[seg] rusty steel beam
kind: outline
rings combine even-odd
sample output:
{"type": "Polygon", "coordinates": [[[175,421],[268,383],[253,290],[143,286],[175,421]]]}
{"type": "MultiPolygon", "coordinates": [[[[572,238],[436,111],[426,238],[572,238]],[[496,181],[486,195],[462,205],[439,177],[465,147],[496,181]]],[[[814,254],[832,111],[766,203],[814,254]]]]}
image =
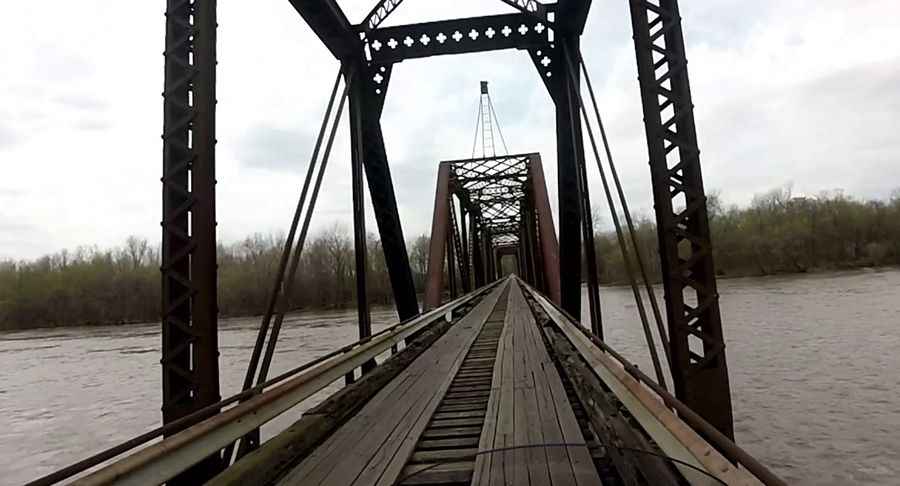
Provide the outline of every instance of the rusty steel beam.
{"type": "MultiPolygon", "coordinates": [[[[164,107],[162,200],[163,204],[161,256],[162,298],[162,401],[163,423],[168,424],[220,400],[218,368],[215,166],[215,122],[216,0],[168,0],[166,14],[166,40],[163,103],[164,107]]],[[[224,466],[218,455],[213,455],[174,479],[171,484],[192,484],[205,481],[224,466]]]]}
{"type": "Polygon", "coordinates": [[[631,0],[630,9],[642,101],[657,225],[658,241],[670,342],[673,380],[676,396],[729,438],[734,437],[731,397],[712,251],[705,193],[703,185],[680,15],[677,0],[631,0]]]}
{"type": "Polygon", "coordinates": [[[533,157],[530,164],[530,168],[534,193],[534,206],[537,216],[543,274],[545,278],[549,296],[554,303],[561,305],[561,291],[559,259],[559,247],[543,170],[540,157],[533,157]]]}
{"type": "Polygon", "coordinates": [[[424,299],[424,311],[437,307],[441,301],[443,273],[443,266],[448,233],[450,164],[439,164],[432,225],[431,236],[429,246],[429,256],[424,299]]]}

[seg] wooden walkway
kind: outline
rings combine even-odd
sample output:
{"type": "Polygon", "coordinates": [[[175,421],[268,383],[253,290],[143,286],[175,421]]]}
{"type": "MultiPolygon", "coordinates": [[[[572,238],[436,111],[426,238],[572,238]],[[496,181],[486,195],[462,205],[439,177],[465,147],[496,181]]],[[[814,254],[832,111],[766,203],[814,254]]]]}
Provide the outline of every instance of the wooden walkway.
{"type": "Polygon", "coordinates": [[[584,444],[585,440],[568,399],[559,375],[547,351],[532,313],[517,283],[513,281],[509,294],[508,310],[494,373],[494,385],[488,405],[488,413],[479,444],[479,451],[508,449],[502,452],[477,456],[473,485],[497,486],[502,485],[598,485],[600,481],[586,445],[562,445],[567,444],[584,444]]]}
{"type": "Polygon", "coordinates": [[[515,278],[498,286],[359,411],[281,480],[282,485],[386,485],[399,484],[489,485],[596,485],[601,483],[559,375],[547,351],[534,318],[515,278]]]}
{"type": "MultiPolygon", "coordinates": [[[[692,412],[644,378],[636,381],[632,366],[605,345],[594,342],[582,326],[557,308],[548,298],[512,276],[491,284],[315,362],[264,391],[160,441],[137,450],[90,472],[73,483],[85,486],[121,484],[163,484],[310,397],[376,357],[391,355],[374,369],[308,411],[291,426],[205,483],[214,486],[241,484],[425,486],[585,486],[589,485],[752,486],[786,484],[732,443],[719,440],[738,464],[733,464],[667,406],[690,418],[692,412]],[[391,352],[398,343],[405,345],[399,352],[391,352]]],[[[54,484],[51,476],[34,484],[54,484]]]]}

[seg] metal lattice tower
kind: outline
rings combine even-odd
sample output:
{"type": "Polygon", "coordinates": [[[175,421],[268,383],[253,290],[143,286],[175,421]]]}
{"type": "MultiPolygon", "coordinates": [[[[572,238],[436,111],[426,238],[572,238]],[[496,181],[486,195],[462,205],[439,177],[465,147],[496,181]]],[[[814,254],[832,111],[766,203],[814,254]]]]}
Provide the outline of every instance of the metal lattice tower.
{"type": "Polygon", "coordinates": [[[478,115],[476,120],[475,135],[475,140],[473,144],[472,157],[474,157],[477,145],[478,135],[481,134],[481,154],[482,158],[493,157],[498,156],[496,142],[494,135],[494,127],[496,126],[504,151],[504,156],[509,154],[490,96],[487,81],[480,81],[480,95],[478,115]]]}

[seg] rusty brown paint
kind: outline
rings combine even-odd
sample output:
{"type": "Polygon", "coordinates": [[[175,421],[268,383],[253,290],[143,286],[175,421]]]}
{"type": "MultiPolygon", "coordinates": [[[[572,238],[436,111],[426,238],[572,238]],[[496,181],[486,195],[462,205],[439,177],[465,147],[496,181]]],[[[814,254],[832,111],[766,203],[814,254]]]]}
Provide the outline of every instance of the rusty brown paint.
{"type": "Polygon", "coordinates": [[[429,256],[424,299],[424,311],[440,306],[443,275],[443,268],[448,225],[449,203],[448,197],[449,193],[449,182],[450,168],[449,164],[443,163],[439,166],[429,250],[429,256]]]}
{"type": "Polygon", "coordinates": [[[558,305],[561,303],[561,294],[559,264],[559,247],[548,196],[544,174],[540,157],[536,155],[531,157],[530,167],[534,191],[534,206],[538,216],[539,224],[538,232],[541,244],[543,267],[547,282],[547,290],[552,301],[558,305]]]}

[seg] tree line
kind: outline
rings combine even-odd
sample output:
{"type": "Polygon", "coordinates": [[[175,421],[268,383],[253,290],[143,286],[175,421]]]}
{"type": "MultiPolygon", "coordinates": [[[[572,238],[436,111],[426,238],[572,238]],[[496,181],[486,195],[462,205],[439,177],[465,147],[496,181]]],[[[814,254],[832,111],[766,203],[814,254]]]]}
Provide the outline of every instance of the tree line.
{"type": "MultiPolygon", "coordinates": [[[[717,274],[724,277],[765,275],[900,264],[900,190],[887,200],[862,200],[851,197],[838,190],[821,193],[813,197],[793,195],[788,185],[755,196],[747,207],[725,206],[717,193],[708,196],[708,210],[714,261],[717,274]]],[[[622,283],[627,281],[627,272],[615,233],[611,231],[596,231],[595,236],[600,281],[604,283],[622,283]]],[[[652,278],[658,280],[660,267],[656,223],[646,216],[635,220],[636,240],[652,278]]],[[[633,260],[633,245],[626,233],[627,248],[633,260]]]]}
{"type": "MultiPolygon", "coordinates": [[[[71,250],[65,250],[30,261],[0,261],[0,330],[23,329],[36,327],[143,322],[159,319],[160,291],[159,249],[145,239],[131,236],[119,247],[102,249],[96,246],[84,246],[71,250]]],[[[355,301],[354,251],[352,235],[343,226],[334,226],[307,239],[288,301],[289,309],[310,308],[322,309],[342,307],[355,301]]],[[[261,314],[272,289],[284,242],[283,235],[253,234],[238,242],[218,245],[219,308],[221,316],[239,316],[261,314]]],[[[373,303],[391,304],[392,300],[390,282],[380,243],[374,235],[369,235],[367,248],[369,268],[369,296],[373,303]]],[[[415,285],[421,290],[427,268],[428,237],[421,237],[408,244],[415,285]]]]}
{"type": "MultiPolygon", "coordinates": [[[[794,197],[787,186],[756,196],[748,207],[724,206],[717,195],[710,196],[708,203],[716,269],[721,276],[761,275],[829,269],[900,264],[900,192],[887,201],[853,199],[836,190],[813,197],[794,197]]],[[[0,329],[22,329],[36,327],[154,321],[159,318],[160,290],[159,249],[144,239],[130,236],[120,247],[103,249],[91,245],[63,251],[29,261],[0,261],[0,329]]],[[[288,303],[290,308],[335,308],[353,304],[355,297],[353,238],[347,227],[334,226],[308,238],[288,303]]],[[[239,242],[219,245],[219,309],[223,317],[260,314],[272,287],[284,240],[282,235],[254,234],[239,242]]],[[[595,235],[600,282],[608,284],[626,282],[627,273],[614,231],[596,230],[595,235]]],[[[369,296],[373,303],[391,304],[392,298],[389,277],[378,238],[371,234],[367,245],[369,268],[369,296]]],[[[654,279],[660,277],[655,224],[649,217],[636,219],[636,241],[654,279]]],[[[422,290],[427,269],[428,236],[420,236],[407,243],[416,290],[422,290]]],[[[631,256],[634,248],[626,235],[631,256]]]]}

